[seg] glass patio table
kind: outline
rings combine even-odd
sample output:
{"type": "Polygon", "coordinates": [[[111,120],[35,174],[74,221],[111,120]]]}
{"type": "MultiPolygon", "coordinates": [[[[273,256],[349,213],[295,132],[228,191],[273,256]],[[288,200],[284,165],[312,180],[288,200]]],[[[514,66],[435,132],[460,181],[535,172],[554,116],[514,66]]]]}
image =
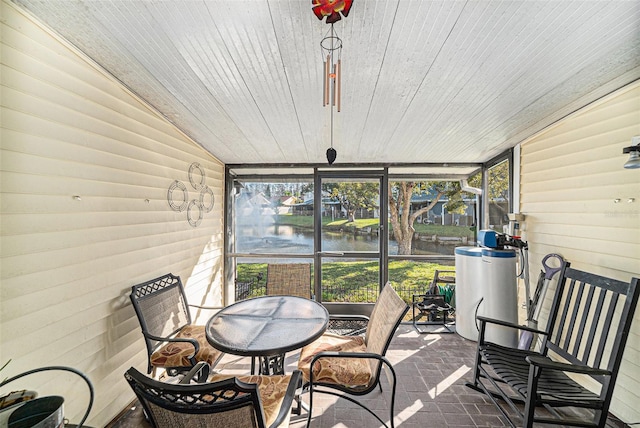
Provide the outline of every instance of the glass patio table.
{"type": "MultiPolygon", "coordinates": [[[[260,374],[284,374],[284,353],[301,348],[319,338],[327,329],[329,318],[328,312],[324,306],[310,299],[292,296],[263,296],[237,302],[221,310],[208,321],[205,329],[208,342],[215,348],[227,353],[243,356],[260,357],[260,374]]],[[[252,373],[255,372],[255,361],[252,357],[252,373]]]]}

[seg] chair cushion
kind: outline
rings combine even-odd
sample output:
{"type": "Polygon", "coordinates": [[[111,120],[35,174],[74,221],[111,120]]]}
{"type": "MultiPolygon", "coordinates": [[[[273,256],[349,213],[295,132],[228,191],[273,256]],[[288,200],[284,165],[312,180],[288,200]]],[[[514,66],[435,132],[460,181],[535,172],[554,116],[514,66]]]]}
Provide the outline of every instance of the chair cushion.
{"type": "MultiPolygon", "coordinates": [[[[152,366],[164,368],[181,367],[189,367],[192,365],[188,358],[193,352],[193,347],[191,344],[182,342],[171,342],[164,345],[151,355],[150,360],[152,366]]],[[[213,366],[220,357],[222,353],[210,345],[206,339],[205,330],[205,326],[187,325],[175,336],[179,338],[193,338],[197,340],[200,346],[199,352],[195,356],[196,361],[204,361],[213,366]]]]}
{"type": "MultiPolygon", "coordinates": [[[[330,383],[348,386],[364,386],[369,384],[372,374],[370,363],[368,359],[360,358],[325,358],[317,361],[314,365],[314,382],[330,383]]],[[[343,336],[329,333],[325,333],[317,340],[302,348],[298,366],[303,374],[304,383],[309,382],[309,373],[311,361],[316,354],[323,351],[338,352],[366,352],[366,347],[363,336],[343,336]]]]}
{"type": "MultiPolygon", "coordinates": [[[[246,383],[257,384],[260,397],[263,409],[266,425],[269,426],[274,422],[279,412],[285,397],[287,388],[291,378],[291,375],[274,375],[270,376],[254,375],[249,375],[235,376],[227,374],[214,374],[209,378],[209,382],[215,382],[234,377],[241,381],[246,383]]],[[[291,412],[288,412],[288,416],[281,426],[285,427],[289,425],[289,421],[291,412]]]]}

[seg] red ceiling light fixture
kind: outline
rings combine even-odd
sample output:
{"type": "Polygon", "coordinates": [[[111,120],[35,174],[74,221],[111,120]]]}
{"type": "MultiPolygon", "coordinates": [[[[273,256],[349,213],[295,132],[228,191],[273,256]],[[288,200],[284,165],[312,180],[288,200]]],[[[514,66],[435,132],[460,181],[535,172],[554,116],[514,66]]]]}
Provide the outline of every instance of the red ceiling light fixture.
{"type": "Polygon", "coordinates": [[[340,13],[345,17],[347,17],[352,6],[353,0],[312,0],[312,9],[315,15],[321,20],[325,17],[327,17],[326,22],[328,24],[333,24],[341,19],[340,13]]]}
{"type": "Polygon", "coordinates": [[[336,107],[339,113],[341,106],[340,102],[341,84],[341,61],[342,41],[335,32],[333,24],[341,19],[341,15],[347,17],[352,6],[353,0],[312,0],[312,9],[317,18],[321,20],[326,17],[326,23],[331,25],[330,30],[320,43],[323,62],[323,106],[329,105],[331,109],[331,145],[326,154],[329,165],[333,164],[337,156],[337,152],[333,147],[333,107],[336,107]]]}

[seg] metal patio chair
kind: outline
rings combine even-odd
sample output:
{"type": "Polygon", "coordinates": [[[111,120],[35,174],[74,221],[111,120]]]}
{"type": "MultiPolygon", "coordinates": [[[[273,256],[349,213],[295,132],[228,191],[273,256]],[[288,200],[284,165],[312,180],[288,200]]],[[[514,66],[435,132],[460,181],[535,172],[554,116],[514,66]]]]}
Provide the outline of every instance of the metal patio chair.
{"type": "Polygon", "coordinates": [[[307,298],[313,298],[313,294],[311,288],[311,263],[276,263],[267,265],[266,295],[285,295],[302,297],[307,298]]]}
{"type": "Polygon", "coordinates": [[[218,374],[213,376],[205,383],[193,383],[196,368],[189,373],[177,384],[159,382],[141,373],[132,367],[125,373],[125,377],[142,405],[150,423],[155,428],[183,428],[206,427],[243,428],[283,428],[289,426],[291,410],[296,390],[300,383],[301,373],[296,371],[290,375],[264,376],[245,376],[231,377],[218,374]]]}
{"type": "Polygon", "coordinates": [[[324,393],[341,397],[363,408],[384,425],[388,426],[380,417],[364,404],[351,396],[363,396],[380,387],[380,377],[383,366],[389,371],[391,386],[390,426],[394,427],[394,409],[396,386],[396,376],[392,364],[386,359],[385,355],[396,330],[409,308],[408,304],[399,296],[388,282],[383,288],[371,314],[364,336],[349,336],[326,333],[320,338],[302,349],[297,368],[303,373],[304,389],[309,391],[309,409],[308,424],[311,422],[314,393],[324,393]]]}
{"type": "Polygon", "coordinates": [[[171,376],[181,372],[189,371],[199,361],[207,362],[212,369],[224,354],[211,346],[206,339],[204,326],[193,325],[189,307],[214,309],[195,305],[189,305],[179,276],[169,273],[159,277],[133,286],[130,297],[140,324],[147,348],[148,360],[148,373],[155,372],[156,367],[166,369],[171,376]]]}

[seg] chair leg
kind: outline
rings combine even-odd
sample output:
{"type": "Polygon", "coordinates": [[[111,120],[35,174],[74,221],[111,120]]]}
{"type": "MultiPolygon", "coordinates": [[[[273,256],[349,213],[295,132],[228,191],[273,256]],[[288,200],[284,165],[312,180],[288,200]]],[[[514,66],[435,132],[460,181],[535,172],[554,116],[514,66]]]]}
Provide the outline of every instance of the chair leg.
{"type": "Polygon", "coordinates": [[[533,427],[534,418],[535,414],[535,397],[537,389],[538,381],[538,370],[535,366],[531,365],[529,369],[528,383],[527,390],[527,394],[523,416],[523,424],[525,428],[529,428],[533,427]]]}
{"type": "Polygon", "coordinates": [[[534,417],[535,407],[531,402],[531,400],[527,400],[525,407],[524,414],[523,427],[528,428],[534,427],[533,426],[533,421],[534,417]]]}
{"type": "Polygon", "coordinates": [[[394,417],[395,401],[396,387],[396,383],[397,381],[395,371],[391,365],[388,366],[392,374],[392,391],[390,407],[390,424],[391,428],[395,428],[394,417]]]}
{"type": "Polygon", "coordinates": [[[475,388],[473,389],[477,389],[480,375],[480,366],[482,363],[482,359],[479,348],[479,344],[476,352],[475,365],[474,363],[473,380],[472,384],[475,388]]]}
{"type": "Polygon", "coordinates": [[[310,426],[312,416],[313,408],[313,384],[311,381],[309,384],[309,396],[308,413],[306,425],[307,428],[310,426]]]}
{"type": "Polygon", "coordinates": [[[481,375],[480,370],[480,366],[482,363],[482,358],[480,349],[482,344],[484,340],[486,328],[486,323],[481,321],[480,325],[479,334],[477,344],[477,348],[473,376],[473,386],[478,387],[479,378],[481,375]]]}

